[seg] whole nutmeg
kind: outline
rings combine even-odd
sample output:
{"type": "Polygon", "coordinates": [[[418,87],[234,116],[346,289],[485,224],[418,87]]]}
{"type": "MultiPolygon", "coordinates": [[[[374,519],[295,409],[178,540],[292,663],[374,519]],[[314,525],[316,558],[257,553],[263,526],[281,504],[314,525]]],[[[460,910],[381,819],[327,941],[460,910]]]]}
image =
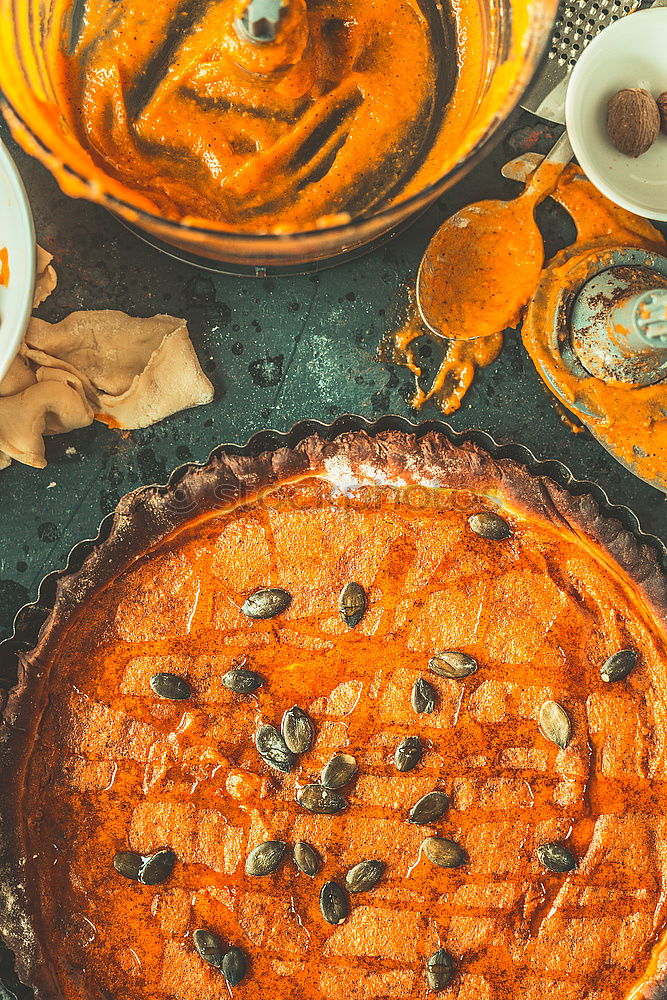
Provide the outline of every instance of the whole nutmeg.
{"type": "Polygon", "coordinates": [[[629,88],[618,91],[608,103],[607,124],[609,139],[617,150],[630,157],[637,157],[646,152],[654,143],[660,130],[661,118],[657,102],[649,92],[640,88],[629,88]]]}
{"type": "Polygon", "coordinates": [[[657,102],[661,118],[662,131],[667,135],[667,90],[658,97],[657,102]]]}

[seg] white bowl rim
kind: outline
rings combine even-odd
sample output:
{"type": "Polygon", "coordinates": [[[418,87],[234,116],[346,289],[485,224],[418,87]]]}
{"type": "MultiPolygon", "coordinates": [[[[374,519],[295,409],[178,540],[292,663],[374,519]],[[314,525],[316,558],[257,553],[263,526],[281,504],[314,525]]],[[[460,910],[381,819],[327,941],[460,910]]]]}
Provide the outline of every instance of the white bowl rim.
{"type": "Polygon", "coordinates": [[[36,265],[36,247],[34,222],[26,190],[17,167],[5,144],[0,139],[0,184],[3,196],[8,194],[10,201],[10,209],[6,210],[4,196],[0,205],[0,247],[7,247],[10,253],[10,270],[8,286],[0,288],[0,382],[6,373],[19,350],[32,312],[34,293],[36,265]]]}

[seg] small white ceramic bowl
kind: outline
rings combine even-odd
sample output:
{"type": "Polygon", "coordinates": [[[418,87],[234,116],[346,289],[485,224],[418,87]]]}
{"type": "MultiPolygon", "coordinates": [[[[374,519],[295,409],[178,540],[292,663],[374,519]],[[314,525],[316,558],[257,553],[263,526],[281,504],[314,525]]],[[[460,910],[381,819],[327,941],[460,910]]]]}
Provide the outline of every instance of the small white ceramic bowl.
{"type": "Polygon", "coordinates": [[[621,18],[600,33],[582,53],[571,75],[566,98],[566,124],[573,150],[583,170],[599,190],[618,205],[646,218],[667,222],[667,136],[662,131],[654,145],[640,157],[632,158],[619,153],[612,145],[607,134],[607,106],[611,97],[620,89],[638,87],[646,89],[656,97],[667,90],[667,6],[657,6],[621,18]]]}
{"type": "Polygon", "coordinates": [[[16,166],[4,144],[0,140],[0,249],[6,248],[8,252],[9,276],[7,287],[0,285],[0,382],[4,376],[20,347],[31,314],[34,293],[36,253],[34,224],[26,192],[16,166]]]}

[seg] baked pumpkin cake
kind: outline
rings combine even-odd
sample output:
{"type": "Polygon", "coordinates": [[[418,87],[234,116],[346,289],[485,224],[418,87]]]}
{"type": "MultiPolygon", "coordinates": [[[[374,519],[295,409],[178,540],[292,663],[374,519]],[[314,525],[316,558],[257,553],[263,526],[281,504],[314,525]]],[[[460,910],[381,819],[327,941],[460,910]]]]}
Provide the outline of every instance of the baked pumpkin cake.
{"type": "Polygon", "coordinates": [[[464,1000],[617,1000],[664,997],[661,970],[667,920],[667,673],[665,580],[653,554],[587,497],[577,497],[507,460],[495,460],[472,444],[455,447],[443,435],[355,432],[327,441],[317,436],[257,457],[219,453],[204,467],[189,468],[176,486],[138,491],[121,502],[109,536],[92,550],[79,572],[62,575],[53,611],[5,706],[3,734],[3,935],[17,955],[18,969],[42,997],[54,1000],[213,1000],[233,995],[250,1000],[411,1000],[438,993],[464,1000]]]}

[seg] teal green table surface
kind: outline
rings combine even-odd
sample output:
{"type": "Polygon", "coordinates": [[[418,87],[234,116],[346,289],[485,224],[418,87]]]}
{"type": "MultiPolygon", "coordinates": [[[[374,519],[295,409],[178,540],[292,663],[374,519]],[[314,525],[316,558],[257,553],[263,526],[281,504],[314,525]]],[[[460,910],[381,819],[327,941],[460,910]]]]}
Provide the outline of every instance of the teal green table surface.
{"type": "MultiPolygon", "coordinates": [[[[202,461],[221,442],[242,443],[264,427],[284,430],[306,417],[328,422],[349,411],[372,419],[388,412],[420,419],[408,403],[414,387],[406,370],[377,360],[378,343],[400,311],[408,281],[414,277],[421,253],[439,222],[464,203],[486,197],[510,197],[518,186],[500,177],[499,165],[526,148],[547,148],[552,136],[527,115],[517,118],[504,141],[487,160],[398,239],[366,257],[318,274],[255,279],[221,276],[199,271],[149,248],[100,207],[66,198],[44,168],[17,149],[3,124],[0,133],[14,153],[31,199],[39,242],[54,255],[59,287],[37,313],[53,322],[78,309],[113,308],[144,316],[165,312],[185,317],[203,368],[216,386],[214,403],[176,415],[148,429],[121,434],[100,424],[47,441],[48,468],[39,471],[15,463],[0,474],[0,639],[9,634],[16,610],[33,597],[46,572],[64,565],[69,550],[79,539],[95,536],[99,522],[124,493],[144,484],[165,481],[171,469],[188,460],[202,461]]],[[[575,434],[564,424],[515,332],[509,332],[499,361],[479,373],[460,410],[447,419],[455,429],[480,428],[500,442],[521,442],[539,458],[561,460],[578,478],[596,481],[614,502],[635,510],[644,529],[667,541],[667,498],[623,469],[586,432],[575,434]]],[[[547,228],[549,253],[568,242],[573,233],[570,221],[550,202],[539,211],[547,228]]],[[[421,360],[435,371],[438,351],[427,341],[420,345],[421,360]]],[[[436,406],[424,408],[422,418],[439,417],[436,406]]]]}

